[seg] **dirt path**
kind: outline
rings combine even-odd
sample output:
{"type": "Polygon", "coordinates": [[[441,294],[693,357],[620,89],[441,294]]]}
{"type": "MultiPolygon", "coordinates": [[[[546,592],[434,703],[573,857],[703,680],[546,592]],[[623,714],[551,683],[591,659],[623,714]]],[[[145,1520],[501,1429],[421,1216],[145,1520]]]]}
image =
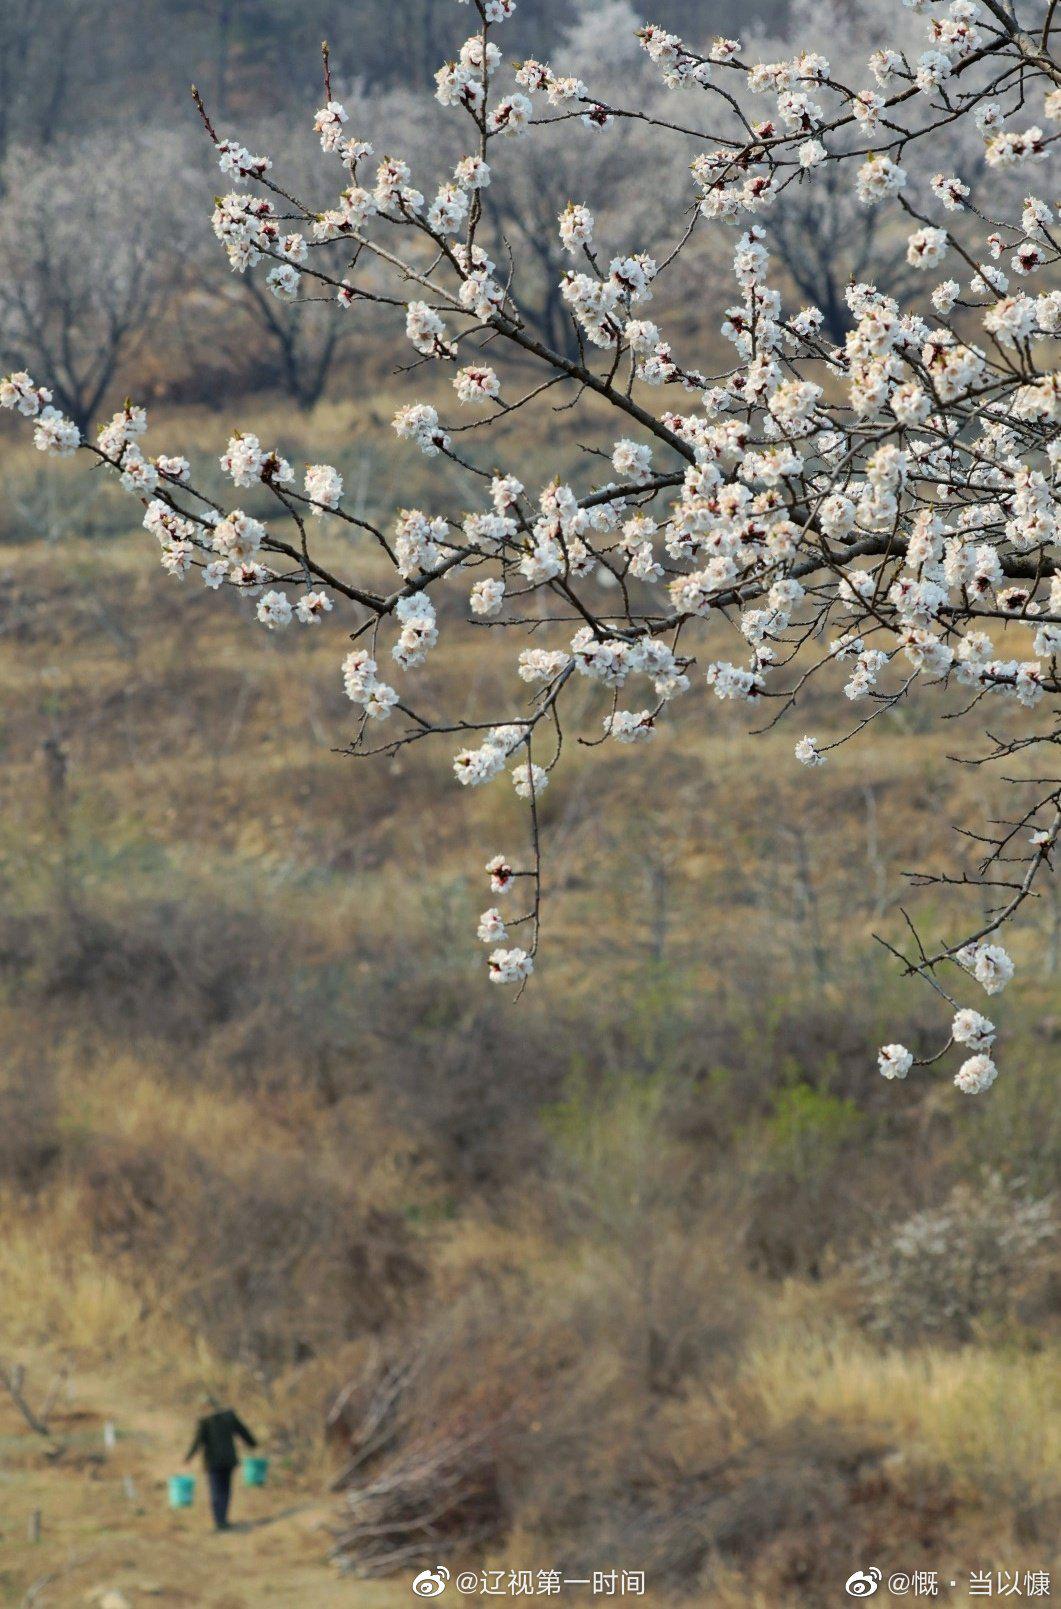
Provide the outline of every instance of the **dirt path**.
{"type": "MultiPolygon", "coordinates": [[[[29,1428],[6,1393],[0,1389],[0,1604],[50,1609],[96,1604],[97,1609],[145,1609],[149,1605],[233,1609],[261,1605],[319,1606],[352,1605],[359,1609],[386,1609],[412,1601],[407,1583],[367,1584],[340,1577],[325,1562],[332,1505],[279,1466],[264,1489],[234,1486],[232,1533],[217,1535],[210,1528],[203,1475],[198,1474],[195,1504],[190,1510],[172,1511],[166,1505],[166,1481],[178,1469],[189,1438],[186,1415],[131,1400],[121,1381],[99,1372],[78,1372],[73,1401],[62,1400],[49,1418],[60,1452],[29,1428]],[[104,1427],[109,1420],[117,1429],[114,1449],[104,1448],[104,1427]],[[34,1512],[40,1511],[40,1539],[30,1540],[34,1512]]],[[[26,1357],[30,1400],[38,1404],[55,1372],[46,1359],[26,1357]]]]}

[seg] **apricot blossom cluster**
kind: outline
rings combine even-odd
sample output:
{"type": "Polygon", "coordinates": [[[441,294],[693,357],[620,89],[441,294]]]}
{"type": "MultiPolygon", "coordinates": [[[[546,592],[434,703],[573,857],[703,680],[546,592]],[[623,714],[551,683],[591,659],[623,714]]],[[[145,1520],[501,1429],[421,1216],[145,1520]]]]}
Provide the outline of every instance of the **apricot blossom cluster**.
{"type": "MultiPolygon", "coordinates": [[[[375,302],[400,310],[414,368],[453,382],[399,408],[392,425],[402,443],[460,469],[470,490],[463,514],[404,507],[378,526],[348,508],[337,469],[314,463],[302,476],[251,433],[235,433],[219,462],[234,489],[265,488],[277,516],[269,523],[196,489],[185,459],[145,455],[143,410],[127,404],[86,448],[139,500],[167,572],[244,593],[270,631],[345,619],[354,644],[340,661],[344,688],[359,711],[351,753],[385,753],[442,733],[461,743],[452,763],[459,784],[478,788],[506,774],[528,812],[530,851],[522,870],[498,854],[487,865],[494,903],[478,919],[492,980],[524,986],[539,950],[543,888],[539,802],[560,759],[565,693],[578,682],[599,690],[594,742],[644,747],[693,689],[781,718],[813,678],[832,689],[848,723],[831,742],[803,734],[794,755],[810,769],[914,694],[941,692],[990,744],[977,763],[1036,756],[1016,818],[983,834],[979,870],[925,879],[986,889],[988,910],[958,937],[928,946],[913,926],[903,969],[926,979],[953,1010],[947,1044],[968,1050],[954,1083],[972,1094],[994,1082],[994,1025],[949,993],[948,978],[997,994],[1015,970],[997,935],[1050,878],[1061,822],[1061,787],[1040,759],[1060,742],[1061,575],[1058,571],[1061,243],[1046,167],[1061,137],[1061,76],[1054,5],[992,0],[903,0],[925,22],[922,53],[877,46],[856,81],[842,83],[819,50],[758,62],[736,38],[696,45],[649,23],[639,42],[676,100],[673,118],[607,102],[579,77],[540,61],[507,63],[497,38],[514,0],[476,0],[478,28],[437,72],[437,98],[467,132],[467,150],[439,180],[373,148],[331,89],[313,121],[335,190],[323,212],[289,194],[276,161],[220,136],[198,104],[230,190],[215,203],[212,228],[235,273],[261,272],[278,299],[329,296],[346,309],[375,302]],[[569,264],[558,287],[579,355],[551,348],[520,304],[520,267],[491,228],[482,195],[498,178],[495,141],[604,140],[628,118],[654,124],[689,171],[687,208],[664,243],[600,239],[591,196],[570,196],[555,225],[569,264]],[[825,337],[819,308],[784,304],[761,221],[790,191],[840,163],[859,204],[892,209],[881,245],[927,277],[920,305],[902,304],[869,281],[848,287],[849,332],[839,347],[825,337]],[[461,595],[472,620],[507,627],[522,643],[513,664],[514,707],[492,722],[432,719],[414,707],[412,683],[439,643],[439,594],[461,595]],[[594,431],[614,419],[610,461],[594,480],[543,479],[531,455],[496,470],[475,457],[474,440],[550,391],[594,431]],[[730,359],[709,375],[663,326],[668,272],[699,230],[733,226],[733,294],[720,328],[730,359]],[[318,557],[312,535],[325,515],[358,530],[374,548],[364,577],[336,576],[318,557]],[[959,127],[974,130],[980,157],[967,171],[913,181],[908,154],[959,127]],[[529,896],[512,915],[503,907],[521,887],[529,896]]],[[[0,384],[0,404],[31,420],[38,448],[62,456],[79,446],[77,431],[25,372],[0,384]]],[[[903,1080],[916,1058],[897,1043],[880,1050],[881,1073],[903,1080]]],[[[519,431],[505,430],[506,452],[519,452],[519,431]]]]}

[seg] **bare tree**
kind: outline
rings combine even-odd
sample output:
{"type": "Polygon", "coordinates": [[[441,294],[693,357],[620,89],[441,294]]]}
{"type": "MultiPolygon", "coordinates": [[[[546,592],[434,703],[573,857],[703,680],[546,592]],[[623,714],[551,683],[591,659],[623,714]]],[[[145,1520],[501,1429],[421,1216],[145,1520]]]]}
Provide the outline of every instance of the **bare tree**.
{"type": "Polygon", "coordinates": [[[93,137],[54,156],[36,157],[23,147],[9,153],[6,175],[8,193],[0,222],[0,349],[7,361],[47,371],[56,402],[84,431],[89,427],[119,367],[152,323],[167,290],[176,284],[182,254],[185,176],[178,142],[166,133],[148,141],[93,137]]]}
{"type": "Polygon", "coordinates": [[[351,332],[351,321],[334,301],[322,301],[316,305],[284,304],[273,297],[255,281],[245,278],[241,285],[247,306],[261,332],[275,348],[278,362],[278,376],[284,389],[300,410],[309,411],[324,393],[335,361],[351,332]]]}

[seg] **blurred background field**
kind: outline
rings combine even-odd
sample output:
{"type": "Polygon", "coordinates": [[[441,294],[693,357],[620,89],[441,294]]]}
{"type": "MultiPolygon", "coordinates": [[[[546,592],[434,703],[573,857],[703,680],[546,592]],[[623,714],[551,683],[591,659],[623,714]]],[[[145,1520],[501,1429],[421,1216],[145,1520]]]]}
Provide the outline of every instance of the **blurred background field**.
{"type": "MultiPolygon", "coordinates": [[[[769,1609],[836,1604],[854,1568],[935,1569],[960,1605],[970,1570],[1050,1569],[1059,1531],[1056,1068],[1061,1060],[1061,905],[1039,902],[1012,936],[1019,980],[989,1008],[1007,1043],[1003,1075],[984,1099],[959,1097],[942,1065],[889,1085],[874,1064],[882,1039],[934,1050],[944,1019],[930,989],[902,984],[874,932],[900,942],[907,872],[940,863],[986,780],[942,761],[971,738],[925,706],[895,712],[810,775],[791,756],[802,731],[839,736],[833,702],[815,692],[775,731],[753,738],[739,712],[695,696],[645,755],[570,748],[542,807],[548,850],[544,952],[519,1004],[486,982],[474,931],[492,851],[523,854],[524,821],[509,790],[454,787],[447,741],[369,763],[336,754],[354,732],[338,669],[347,642],[338,612],[314,630],[269,637],[236,600],[164,577],[130,500],[74,465],[45,465],[19,432],[3,433],[0,521],[0,1068],[0,1364],[26,1366],[25,1397],[51,1431],[38,1435],[0,1391],[0,1597],[63,1606],[121,1593],[129,1603],[391,1605],[421,1565],[644,1569],[652,1602],[769,1609]],[[183,1455],[204,1387],[230,1397],[269,1444],[274,1484],[236,1499],[250,1530],[208,1540],[203,1513],[167,1515],[163,1483],[183,1455]]],[[[300,394],[283,340],[229,284],[201,293],[198,256],[180,247],[149,325],[118,354],[99,409],[129,393],[154,399],[150,445],[210,465],[237,424],[292,460],[336,463],[359,510],[387,520],[396,506],[463,507],[452,472],[398,449],[387,422],[421,377],[394,376],[386,335],[329,349],[327,314],[298,334],[327,359],[328,401],[300,394]]],[[[275,51],[294,48],[285,7],[156,3],[135,24],[186,28],[165,70],[128,61],[116,19],[87,57],[95,86],[128,81],[164,108],[188,62],[236,112],[280,111],[275,51]]],[[[422,677],[428,707],[499,711],[519,697],[512,642],[466,626],[459,585],[440,621],[452,644],[422,677]]],[[[527,422],[527,472],[586,474],[585,436],[544,408],[527,422]]],[[[730,291],[706,246],[697,283],[677,287],[671,314],[710,359],[710,321],[730,291]]],[[[461,23],[435,3],[400,13],[432,70],[461,23]]],[[[362,89],[393,119],[400,92],[365,47],[362,89]]],[[[9,192],[41,110],[13,102],[9,192]]],[[[185,167],[201,238],[213,178],[185,167]]],[[[337,563],[373,562],[336,527],[322,537],[337,563]]],[[[587,688],[572,712],[583,735],[598,733],[602,711],[587,688]]],[[[555,7],[541,31],[586,24],[589,8],[555,7]]],[[[784,27],[787,7],[759,7],[762,27],[784,27]]],[[[66,1],[54,14],[91,21],[91,6],[66,1]]],[[[373,50],[382,14],[362,6],[373,50]]],[[[73,149],[60,114],[54,155],[73,149]]],[[[920,896],[929,928],[948,915],[920,896]]]]}

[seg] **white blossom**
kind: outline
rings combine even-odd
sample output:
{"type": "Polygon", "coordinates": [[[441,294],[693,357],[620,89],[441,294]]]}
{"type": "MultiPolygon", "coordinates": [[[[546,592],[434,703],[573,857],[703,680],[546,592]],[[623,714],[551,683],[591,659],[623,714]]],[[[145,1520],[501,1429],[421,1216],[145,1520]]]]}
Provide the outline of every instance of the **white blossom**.
{"type": "Polygon", "coordinates": [[[257,618],[270,629],[282,628],[290,624],[293,617],[292,607],[289,599],[285,593],[275,590],[270,590],[262,595],[257,604],[257,618]]]}
{"type": "Polygon", "coordinates": [[[940,264],[947,253],[948,239],[946,230],[932,227],[924,227],[911,234],[908,240],[906,259],[911,266],[923,269],[934,268],[940,264]]]}
{"type": "Polygon", "coordinates": [[[1012,960],[1000,945],[982,942],[962,949],[957,959],[976,979],[988,994],[998,994],[1012,978],[1015,970],[1012,960]]]}
{"type": "Polygon", "coordinates": [[[34,445],[40,451],[62,457],[68,456],[76,451],[81,441],[81,435],[76,425],[50,403],[41,408],[36,416],[34,432],[34,445]]]}
{"type": "Polygon", "coordinates": [[[858,199],[865,204],[873,204],[898,193],[906,184],[906,172],[889,157],[882,153],[871,153],[857,174],[857,189],[858,199]]]}
{"type": "Polygon", "coordinates": [[[517,795],[524,798],[540,795],[548,785],[548,775],[540,765],[525,762],[513,768],[511,774],[517,795]]]}
{"type": "Polygon", "coordinates": [[[320,463],[307,466],[304,481],[305,496],[317,506],[311,511],[315,514],[322,515],[325,509],[337,509],[343,494],[343,478],[335,468],[327,464],[320,463]]]}
{"type": "Polygon", "coordinates": [[[297,299],[301,276],[296,268],[289,263],[276,265],[267,276],[267,283],[274,296],[280,301],[293,301],[297,299]]]}
{"type": "Polygon", "coordinates": [[[878,1063],[880,1071],[884,1077],[890,1080],[904,1080],[913,1064],[913,1057],[911,1052],[902,1044],[892,1043],[882,1047],[878,1056],[878,1063]]]}
{"type": "Polygon", "coordinates": [[[332,100],[317,112],[314,121],[314,129],[319,135],[322,149],[328,152],[337,150],[340,141],[342,128],[348,122],[348,114],[340,102],[332,100]]]}
{"type": "Polygon", "coordinates": [[[303,593],[298,600],[295,613],[302,624],[313,624],[319,622],[325,614],[331,612],[333,607],[331,599],[323,589],[315,589],[303,593]]]}
{"type": "Polygon", "coordinates": [[[594,227],[594,218],[588,208],[581,204],[570,202],[559,217],[560,238],[566,250],[573,253],[578,251],[581,247],[592,243],[594,227]]]}
{"type": "Polygon", "coordinates": [[[976,1051],[988,1051],[994,1041],[996,1031],[993,1023],[981,1014],[969,1008],[958,1009],[954,1017],[951,1030],[952,1039],[957,1043],[966,1045],[976,1051]]]}
{"type": "Polygon", "coordinates": [[[260,481],[265,457],[258,436],[251,434],[237,434],[230,439],[225,453],[220,460],[221,467],[237,487],[248,487],[260,481]]]}
{"type": "Polygon", "coordinates": [[[471,591],[470,603],[473,613],[480,615],[494,615],[500,611],[505,595],[504,583],[496,579],[486,579],[475,583],[471,591]]]}
{"type": "Polygon", "coordinates": [[[453,380],[453,384],[461,403],[492,401],[498,398],[500,391],[500,381],[495,370],[487,366],[467,366],[458,371],[453,380]]]}
{"type": "Polygon", "coordinates": [[[479,919],[477,934],[480,941],[485,944],[502,944],[508,936],[506,928],[500,912],[497,907],[491,907],[482,913],[479,919]]]}
{"type": "Polygon", "coordinates": [[[964,1062],[955,1076],[954,1083],[958,1089],[967,1094],[975,1094],[985,1092],[997,1079],[997,1069],[991,1058],[986,1054],[981,1053],[973,1056],[964,1062]]]}
{"type": "Polygon", "coordinates": [[[627,479],[639,480],[647,478],[651,470],[652,451],[648,445],[624,439],[616,443],[612,455],[612,464],[617,474],[627,479]]]}
{"type": "Polygon", "coordinates": [[[795,757],[801,764],[811,767],[823,765],[826,757],[820,753],[816,739],[810,736],[804,736],[795,746],[795,757]]]}
{"type": "Polygon", "coordinates": [[[489,957],[489,980],[498,983],[511,983],[524,981],[533,971],[533,960],[530,954],[523,949],[518,947],[507,950],[501,949],[494,950],[489,957]]]}
{"type": "Polygon", "coordinates": [[[394,416],[393,427],[399,438],[412,440],[426,456],[435,456],[449,447],[450,439],[440,427],[437,411],[428,404],[414,404],[401,407],[394,416]]]}
{"type": "Polygon", "coordinates": [[[636,712],[620,710],[605,717],[603,723],[605,733],[620,743],[627,744],[646,740],[654,735],[656,729],[653,712],[647,708],[636,712]]]}
{"type": "Polygon", "coordinates": [[[25,418],[32,418],[38,415],[42,407],[51,401],[52,393],[45,388],[36,386],[26,371],[17,371],[0,379],[0,407],[9,410],[14,409],[25,418]]]}

